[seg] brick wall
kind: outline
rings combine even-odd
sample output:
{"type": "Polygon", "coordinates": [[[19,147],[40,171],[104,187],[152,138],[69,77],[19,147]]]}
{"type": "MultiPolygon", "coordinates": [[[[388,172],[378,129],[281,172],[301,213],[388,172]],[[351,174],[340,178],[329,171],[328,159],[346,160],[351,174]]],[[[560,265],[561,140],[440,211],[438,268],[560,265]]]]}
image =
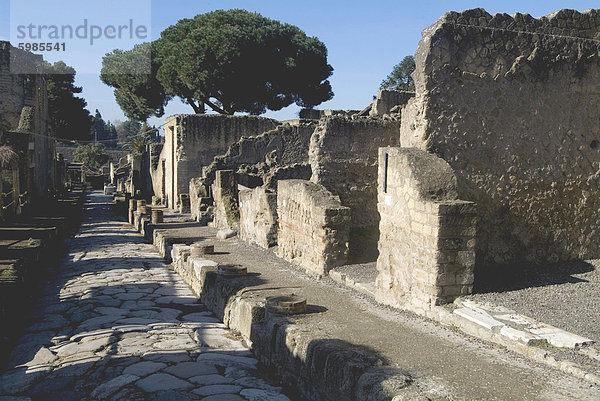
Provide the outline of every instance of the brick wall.
{"type": "Polygon", "coordinates": [[[310,273],[317,276],[326,275],[331,268],[345,264],[348,256],[348,242],[350,219],[350,209],[341,205],[339,197],[333,195],[322,186],[305,180],[282,180],[278,182],[277,201],[277,213],[279,220],[278,243],[278,256],[300,265],[310,273]]]}
{"type": "Polygon", "coordinates": [[[381,215],[376,299],[382,303],[421,312],[429,310],[433,306],[453,301],[457,296],[471,293],[474,278],[476,209],[474,203],[457,200],[456,179],[452,170],[446,162],[432,154],[413,148],[387,148],[379,149],[378,208],[381,215]]]}

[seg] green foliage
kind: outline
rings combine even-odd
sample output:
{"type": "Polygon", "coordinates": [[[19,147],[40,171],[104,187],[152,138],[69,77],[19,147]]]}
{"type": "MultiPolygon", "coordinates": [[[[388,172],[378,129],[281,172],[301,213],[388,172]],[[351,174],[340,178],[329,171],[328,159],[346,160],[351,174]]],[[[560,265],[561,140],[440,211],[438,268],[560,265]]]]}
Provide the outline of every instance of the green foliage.
{"type": "Polygon", "coordinates": [[[314,37],[309,37],[296,26],[281,23],[244,10],[219,10],[180,21],[162,32],[160,38],[154,42],[137,46],[128,51],[116,50],[104,57],[101,78],[104,83],[114,87],[117,101],[128,117],[144,121],[151,115],[161,116],[164,111],[164,106],[173,96],[177,96],[190,105],[196,113],[204,113],[206,106],[222,114],[245,112],[252,114],[263,114],[267,109],[278,110],[293,103],[303,107],[312,107],[332,98],[333,94],[328,79],[334,69],[327,63],[327,50],[324,44],[314,37]],[[135,64],[150,56],[151,62],[150,74],[136,74],[135,64]]]}
{"type": "Polygon", "coordinates": [[[394,66],[392,71],[380,85],[380,89],[390,89],[410,91],[414,91],[415,89],[414,82],[411,75],[415,68],[414,56],[406,56],[400,63],[394,66]]]}
{"type": "Polygon", "coordinates": [[[100,172],[103,166],[108,162],[109,158],[104,148],[101,144],[87,144],[85,145],[79,145],[76,149],[74,155],[74,161],[78,163],[83,163],[84,168],[93,172],[100,172]]]}
{"type": "Polygon", "coordinates": [[[142,126],[140,122],[136,120],[129,119],[125,121],[117,123],[115,120],[116,131],[119,143],[124,143],[128,137],[134,136],[138,134],[142,126]]]}
{"type": "Polygon", "coordinates": [[[124,143],[123,148],[135,153],[139,154],[144,152],[147,144],[151,143],[156,141],[158,137],[158,131],[155,127],[149,128],[145,121],[141,126],[139,131],[135,135],[131,135],[127,137],[124,143]]]}
{"type": "Polygon", "coordinates": [[[48,105],[50,125],[52,131],[56,137],[63,139],[78,139],[85,140],[90,139],[90,127],[91,121],[89,113],[85,108],[87,104],[85,100],[74,95],[82,92],[82,88],[74,86],[75,72],[74,68],[67,66],[63,61],[58,61],[52,65],[44,61],[44,65],[47,76],[46,83],[47,87],[48,105]]]}
{"type": "Polygon", "coordinates": [[[116,127],[109,122],[111,121],[105,122],[97,108],[95,114],[92,118],[91,128],[90,130],[92,138],[96,141],[102,142],[105,146],[114,148],[117,144],[117,132],[116,127]]]}
{"type": "Polygon", "coordinates": [[[103,58],[100,78],[105,84],[115,88],[114,93],[117,102],[128,118],[139,121],[144,121],[151,116],[161,117],[164,113],[164,108],[172,96],[165,93],[163,86],[156,77],[159,64],[154,56],[152,43],[148,42],[134,46],[129,52],[117,49],[103,58]]]}

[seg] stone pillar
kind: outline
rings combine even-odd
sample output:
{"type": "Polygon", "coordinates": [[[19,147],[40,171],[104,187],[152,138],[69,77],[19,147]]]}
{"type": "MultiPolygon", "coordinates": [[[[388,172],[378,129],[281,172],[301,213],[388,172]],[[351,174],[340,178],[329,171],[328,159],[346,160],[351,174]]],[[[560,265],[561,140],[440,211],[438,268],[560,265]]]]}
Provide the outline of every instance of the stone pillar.
{"type": "Polygon", "coordinates": [[[212,189],[215,208],[214,217],[214,223],[216,228],[223,228],[236,229],[239,224],[238,192],[236,176],[234,170],[219,170],[216,173],[212,189]]]}
{"type": "Polygon", "coordinates": [[[245,241],[256,244],[264,248],[268,248],[277,244],[277,194],[264,187],[258,187],[253,189],[245,190],[239,192],[240,230],[240,238],[245,241]]]}
{"type": "Polygon", "coordinates": [[[152,212],[151,216],[151,220],[153,224],[158,224],[163,222],[163,210],[159,209],[153,209],[152,212]]]}
{"type": "Polygon", "coordinates": [[[134,220],[134,214],[137,209],[137,203],[135,199],[129,199],[128,218],[129,223],[132,224],[133,224],[134,220]]]}
{"type": "Polygon", "coordinates": [[[474,278],[476,221],[476,204],[458,199],[456,178],[452,169],[445,161],[432,154],[413,148],[388,148],[379,150],[379,175],[378,208],[381,216],[376,297],[377,301],[385,304],[412,310],[425,315],[434,306],[452,302],[457,296],[471,294],[474,278]]]}

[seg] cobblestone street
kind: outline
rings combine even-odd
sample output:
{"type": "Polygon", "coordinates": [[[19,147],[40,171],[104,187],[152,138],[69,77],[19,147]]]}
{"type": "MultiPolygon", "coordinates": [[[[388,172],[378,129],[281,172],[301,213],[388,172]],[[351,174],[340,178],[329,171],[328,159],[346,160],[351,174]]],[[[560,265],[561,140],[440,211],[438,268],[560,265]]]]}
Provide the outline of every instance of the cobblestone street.
{"type": "Polygon", "coordinates": [[[148,244],[126,223],[116,218],[109,206],[110,197],[95,192],[87,196],[87,210],[80,231],[71,241],[55,285],[48,287],[25,332],[12,354],[8,370],[0,376],[0,395],[17,395],[36,400],[82,400],[91,399],[136,400],[158,399],[162,400],[251,401],[265,400],[286,401],[281,389],[268,383],[257,370],[257,361],[241,341],[198,301],[179,276],[164,264],[153,245],[148,244]]]}

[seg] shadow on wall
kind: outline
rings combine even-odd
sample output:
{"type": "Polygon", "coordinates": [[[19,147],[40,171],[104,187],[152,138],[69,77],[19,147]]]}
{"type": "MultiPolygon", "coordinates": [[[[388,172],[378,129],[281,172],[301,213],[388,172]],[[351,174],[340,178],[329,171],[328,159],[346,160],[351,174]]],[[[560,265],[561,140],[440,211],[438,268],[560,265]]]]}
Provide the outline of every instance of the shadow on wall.
{"type": "Polygon", "coordinates": [[[527,264],[518,264],[486,266],[476,267],[475,272],[474,293],[503,292],[515,291],[531,287],[540,287],[559,284],[584,282],[588,282],[572,275],[593,272],[595,268],[592,264],[580,260],[550,264],[537,265],[527,264]]]}
{"type": "Polygon", "coordinates": [[[349,233],[349,251],[347,264],[359,264],[372,262],[376,262],[379,254],[378,247],[378,243],[380,235],[378,226],[365,228],[359,227],[351,227],[349,233]]]}

